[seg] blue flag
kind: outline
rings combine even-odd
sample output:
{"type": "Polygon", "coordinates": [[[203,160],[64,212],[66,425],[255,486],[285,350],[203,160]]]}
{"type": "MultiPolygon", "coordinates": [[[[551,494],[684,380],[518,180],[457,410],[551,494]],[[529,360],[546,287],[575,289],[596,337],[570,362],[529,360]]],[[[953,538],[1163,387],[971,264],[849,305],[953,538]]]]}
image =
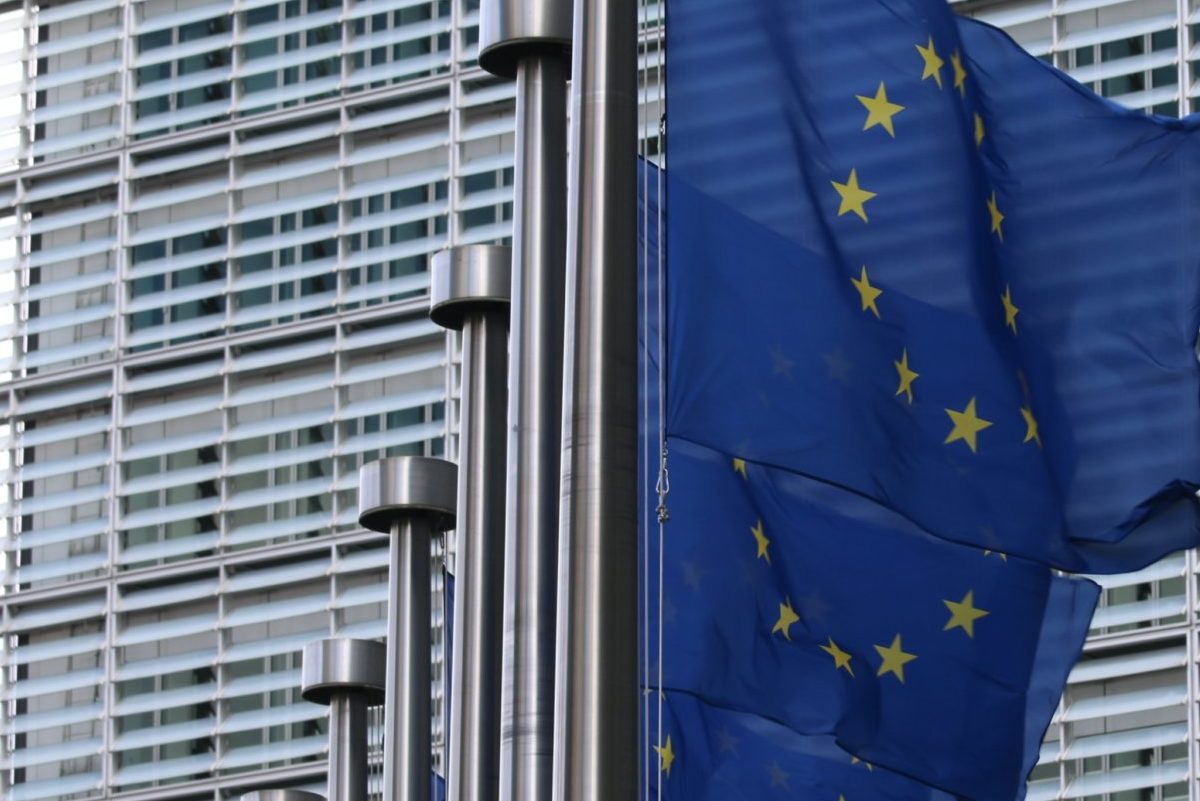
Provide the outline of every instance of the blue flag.
{"type": "Polygon", "coordinates": [[[953,797],[845,753],[827,736],[802,736],[768,719],[707,704],[689,693],[664,692],[662,712],[662,746],[656,749],[659,771],[652,788],[661,788],[664,801],[756,801],[767,798],[842,799],[871,799],[875,801],[953,801],[953,797]]]}
{"type": "Polygon", "coordinates": [[[668,430],[672,435],[748,461],[838,486],[883,504],[939,537],[1079,571],[1122,573],[1199,542],[1195,493],[1200,479],[1200,375],[1194,351],[1200,311],[1200,119],[1168,120],[1122,110],[1021,51],[1003,32],[953,16],[944,0],[688,0],[670,5],[668,33],[668,430]]]}
{"type": "MultiPolygon", "coordinates": [[[[837,488],[675,440],[668,440],[671,492],[662,566],[662,687],[695,695],[710,705],[764,717],[797,734],[829,738],[856,757],[957,795],[981,801],[1012,801],[1020,796],[1069,672],[1081,648],[1099,591],[1094,583],[1059,576],[1043,565],[950,543],[928,535],[887,510],[837,488]]],[[[684,764],[690,757],[679,745],[676,758],[684,764]]]]}

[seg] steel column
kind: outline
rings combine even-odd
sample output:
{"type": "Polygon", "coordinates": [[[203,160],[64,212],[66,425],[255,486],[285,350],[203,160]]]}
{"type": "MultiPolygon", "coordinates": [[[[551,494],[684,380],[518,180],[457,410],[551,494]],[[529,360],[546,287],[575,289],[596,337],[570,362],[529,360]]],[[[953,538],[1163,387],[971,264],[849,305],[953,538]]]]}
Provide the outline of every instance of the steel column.
{"type": "Polygon", "coordinates": [[[517,70],[517,114],[514,201],[512,344],[510,376],[504,625],[504,674],[501,737],[501,801],[542,801],[549,797],[552,775],[555,651],[562,398],[562,356],[566,242],[566,59],[557,55],[534,55],[521,60],[517,70]]]}
{"type": "Polygon", "coordinates": [[[446,789],[449,801],[496,801],[499,778],[500,674],[503,611],[505,424],[507,400],[508,329],[511,251],[504,246],[471,245],[440,252],[433,258],[430,318],[443,327],[462,330],[462,370],[455,606],[449,728],[450,747],[446,789]]]}
{"type": "Polygon", "coordinates": [[[240,801],[325,801],[319,794],[293,789],[267,789],[248,792],[240,796],[240,801]]]}
{"type": "Polygon", "coordinates": [[[550,796],[552,779],[555,649],[557,606],[558,534],[562,401],[562,361],[566,240],[566,87],[571,37],[572,0],[481,0],[479,65],[491,73],[517,79],[512,288],[512,338],[509,374],[508,442],[505,541],[503,676],[501,725],[500,796],[501,801],[546,801],[550,796]]]}
{"type": "Polygon", "coordinates": [[[367,705],[382,702],[386,671],[386,653],[384,645],[375,641],[330,638],[307,643],[303,652],[301,676],[301,693],[304,700],[329,706],[329,763],[327,785],[327,801],[365,801],[368,792],[367,705]]]}
{"type": "Polygon", "coordinates": [[[636,167],[636,8],[634,0],[576,0],[572,70],[567,263],[567,341],[564,377],[564,438],[560,560],[557,696],[555,714],[554,801],[626,801],[638,796],[637,548],[636,167]]]}
{"type": "Polygon", "coordinates": [[[360,694],[346,694],[333,697],[330,702],[329,731],[330,748],[327,787],[327,801],[366,801],[368,788],[367,759],[367,705],[365,697],[360,694]]]}
{"type": "Polygon", "coordinates": [[[453,527],[458,474],[453,463],[426,457],[394,457],[365,464],[360,471],[359,522],[368,529],[390,532],[388,595],[387,656],[385,687],[384,801],[429,801],[431,790],[431,624],[430,548],[432,532],[453,527]]]}
{"type": "Polygon", "coordinates": [[[386,698],[396,700],[385,704],[385,740],[384,797],[386,801],[429,801],[431,784],[431,618],[430,551],[432,531],[427,521],[416,519],[393,523],[389,557],[388,648],[386,698]]]}

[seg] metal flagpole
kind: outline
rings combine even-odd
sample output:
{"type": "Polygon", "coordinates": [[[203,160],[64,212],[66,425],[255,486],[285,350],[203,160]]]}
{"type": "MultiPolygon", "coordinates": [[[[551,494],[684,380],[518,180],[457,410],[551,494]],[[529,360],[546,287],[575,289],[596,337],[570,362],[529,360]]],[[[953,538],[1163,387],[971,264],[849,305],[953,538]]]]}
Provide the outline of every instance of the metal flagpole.
{"type": "Polygon", "coordinates": [[[449,759],[446,788],[448,801],[495,801],[499,784],[500,674],[504,563],[504,481],[506,437],[505,430],[511,252],[507,247],[471,244],[440,252],[433,257],[430,319],[443,327],[463,330],[463,363],[459,464],[456,575],[452,661],[449,759]]]}
{"type": "Polygon", "coordinates": [[[431,544],[432,532],[454,528],[457,490],[457,468],[453,463],[430,457],[403,456],[380,459],[361,466],[359,476],[359,524],[368,529],[390,533],[385,688],[384,801],[429,801],[431,790],[431,544]]]}
{"type": "Polygon", "coordinates": [[[554,801],[627,801],[638,796],[637,564],[636,151],[636,0],[575,0],[572,70],[568,221],[568,271],[560,566],[557,695],[555,709],[554,801]]]}
{"type": "Polygon", "coordinates": [[[367,740],[368,736],[367,707],[383,702],[386,677],[386,647],[380,642],[342,638],[328,638],[308,643],[303,650],[301,677],[301,694],[306,701],[329,706],[329,763],[326,801],[363,801],[367,798],[369,781],[367,740]]]}
{"type": "Polygon", "coordinates": [[[517,79],[511,331],[509,378],[507,501],[505,532],[504,625],[499,798],[503,801],[548,801],[552,771],[561,427],[563,325],[566,243],[566,91],[572,12],[571,0],[482,0],[479,64],[491,73],[517,79]]]}

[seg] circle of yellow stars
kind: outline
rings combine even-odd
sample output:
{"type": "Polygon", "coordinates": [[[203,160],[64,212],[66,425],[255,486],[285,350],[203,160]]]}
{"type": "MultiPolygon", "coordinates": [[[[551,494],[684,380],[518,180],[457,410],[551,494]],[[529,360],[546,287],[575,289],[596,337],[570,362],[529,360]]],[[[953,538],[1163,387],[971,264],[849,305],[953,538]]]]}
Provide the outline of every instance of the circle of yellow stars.
{"type": "MultiPolygon", "coordinates": [[[[866,111],[862,132],[878,128],[890,138],[896,139],[896,117],[907,109],[888,96],[886,82],[880,81],[873,94],[854,95],[866,111]]],[[[972,453],[978,452],[979,434],[994,424],[978,414],[976,397],[971,396],[962,409],[944,408],[953,425],[943,444],[963,442],[972,453]]],[[[879,195],[861,185],[857,169],[852,167],[844,182],[830,181],[839,198],[837,217],[852,215],[869,224],[867,204],[879,195]]],[[[888,644],[872,643],[878,662],[875,674],[878,679],[889,675],[904,685],[906,667],[920,658],[906,649],[901,633],[896,632],[888,644]]],[[[970,640],[975,638],[975,624],[991,612],[975,605],[974,590],[968,589],[959,600],[941,600],[949,614],[943,632],[961,631],[970,640]]],[[[849,278],[859,297],[861,311],[882,320],[878,303],[885,290],[872,283],[865,263],[858,276],[849,278]]],[[[922,62],[921,81],[931,80],[942,90],[945,61],[939,54],[932,36],[923,44],[915,45],[922,62]]],[[[921,376],[910,364],[906,347],[893,363],[898,377],[897,397],[903,396],[909,406],[914,402],[914,382],[921,376]]],[[[827,635],[825,643],[817,646],[832,659],[834,671],[844,671],[850,679],[856,678],[853,665],[854,655],[827,635]]],[[[787,595],[778,605],[778,617],[771,631],[790,643],[792,629],[802,619],[787,595]]],[[[991,232],[999,243],[1004,243],[1004,214],[995,190],[986,200],[991,232]]],[[[771,566],[770,541],[761,518],[748,528],[755,542],[755,558],[771,566]]],[[[1017,317],[1020,311],[1013,298],[1011,286],[1006,285],[1000,297],[1005,326],[1015,338],[1018,334],[1017,317]]],[[[965,98],[968,75],[960,50],[949,54],[953,89],[965,98]]],[[[669,777],[677,756],[669,733],[663,744],[652,746],[659,757],[660,771],[669,777]]],[[[1040,431],[1030,404],[1019,409],[1026,426],[1025,443],[1032,442],[1041,447],[1040,431]]],[[[988,133],[983,116],[976,111],[972,116],[974,144],[981,149],[988,133]]],[[[774,787],[787,787],[788,774],[776,763],[766,766],[774,787]]],[[[749,482],[748,462],[735,456],[731,461],[733,470],[749,482]]],[[[851,762],[873,770],[871,764],[853,756],[851,762]]]]}
{"type": "MultiPolygon", "coordinates": [[[[896,136],[896,118],[907,108],[889,97],[885,81],[880,81],[873,94],[862,94],[854,96],[867,112],[861,131],[867,132],[877,128],[894,140],[896,136]]],[[[979,414],[976,397],[971,396],[962,409],[944,408],[952,424],[943,444],[962,442],[974,454],[979,448],[979,434],[994,424],[979,414]]],[[[855,215],[863,223],[870,223],[867,204],[879,195],[862,185],[856,168],[851,168],[845,181],[830,181],[839,198],[837,216],[855,215]]],[[[907,650],[901,633],[897,631],[888,643],[872,643],[877,658],[876,677],[891,676],[902,685],[906,681],[905,669],[919,658],[917,653],[907,650]]],[[[991,613],[976,605],[974,590],[968,589],[959,600],[941,599],[949,615],[943,627],[943,632],[961,631],[968,639],[974,639],[976,623],[991,613]]],[[[872,283],[866,264],[850,281],[858,295],[861,311],[882,320],[879,303],[885,289],[872,283]]],[[[931,80],[942,90],[945,61],[939,54],[932,36],[924,44],[915,45],[922,62],[921,81],[931,80]]],[[[910,363],[909,351],[905,347],[894,364],[898,381],[895,393],[910,405],[914,403],[914,382],[921,376],[910,363]]],[[[825,643],[816,645],[831,658],[834,671],[844,671],[850,679],[855,679],[854,660],[860,658],[827,635],[825,643]]],[[[791,643],[793,627],[802,619],[787,595],[778,605],[778,616],[770,632],[791,643]]],[[[747,528],[754,540],[755,558],[771,566],[770,541],[761,517],[747,528]]],[[[1003,244],[1005,218],[996,192],[986,199],[991,233],[1003,244]]],[[[1020,311],[1013,298],[1011,286],[1006,285],[1000,299],[1006,327],[1014,337],[1018,335],[1017,317],[1020,311]]],[[[968,74],[958,49],[949,55],[953,89],[965,98],[968,74]]],[[[660,771],[669,776],[677,756],[669,733],[664,743],[653,747],[660,760],[660,771]]],[[[1019,409],[1026,426],[1025,442],[1041,446],[1039,427],[1030,404],[1019,409]]],[[[984,117],[976,112],[972,119],[974,144],[981,148],[987,136],[984,117]]],[[[787,774],[776,764],[767,767],[774,786],[786,786],[787,774]]],[[[734,456],[731,468],[749,482],[748,462],[734,456]]],[[[852,764],[871,765],[853,756],[852,764]]]]}
{"type": "MultiPolygon", "coordinates": [[[[878,128],[894,139],[896,135],[896,119],[906,108],[888,96],[886,82],[880,81],[874,93],[855,95],[856,99],[866,110],[863,132],[878,128]]],[[[973,454],[978,452],[979,433],[994,424],[977,413],[976,399],[972,397],[963,409],[945,408],[952,426],[943,444],[963,442],[973,454]]],[[[839,198],[837,217],[854,214],[864,223],[869,223],[867,204],[879,194],[862,186],[856,167],[851,169],[845,181],[830,181],[839,198]]],[[[861,311],[882,320],[879,302],[885,289],[872,283],[867,266],[862,265],[858,276],[849,278],[859,297],[861,311]]],[[[921,81],[932,80],[939,89],[943,89],[943,72],[947,63],[939,52],[931,34],[925,44],[915,44],[922,66],[921,81]]],[[[908,406],[914,403],[914,383],[921,375],[909,363],[907,348],[894,363],[898,381],[894,396],[903,397],[908,406]]],[[[999,243],[1003,243],[1005,218],[995,190],[986,200],[991,232],[999,243]]],[[[1015,337],[1018,333],[1017,317],[1020,310],[1014,301],[1011,286],[1006,285],[1000,297],[1005,326],[1015,337]]],[[[949,57],[953,89],[965,98],[968,75],[961,52],[956,49],[949,57]]],[[[1030,403],[1019,409],[1026,426],[1025,442],[1041,446],[1040,431],[1030,403]]],[[[973,140],[981,148],[986,136],[985,122],[981,114],[976,111],[973,115],[973,140]]]]}

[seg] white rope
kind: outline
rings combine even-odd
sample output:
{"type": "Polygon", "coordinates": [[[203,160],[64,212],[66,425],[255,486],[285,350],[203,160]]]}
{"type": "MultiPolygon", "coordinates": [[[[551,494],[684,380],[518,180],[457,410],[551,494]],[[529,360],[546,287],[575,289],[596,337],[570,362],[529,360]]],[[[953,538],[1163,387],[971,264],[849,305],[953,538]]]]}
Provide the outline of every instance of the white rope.
{"type": "MultiPolygon", "coordinates": [[[[643,787],[642,798],[649,801],[651,770],[656,767],[651,760],[652,746],[650,739],[650,716],[649,687],[651,674],[649,629],[650,621],[650,601],[649,597],[650,561],[649,533],[650,529],[649,503],[644,503],[641,530],[644,534],[642,545],[642,649],[643,662],[642,679],[645,689],[642,694],[643,752],[643,787]]],[[[641,458],[642,466],[641,475],[648,478],[650,469],[650,448],[649,429],[650,417],[649,396],[645,390],[649,385],[649,296],[646,290],[650,272],[648,238],[643,234],[641,267],[642,307],[642,344],[646,351],[642,355],[642,423],[640,430],[647,433],[643,438],[641,458]]],[[[641,194],[643,201],[642,231],[649,232],[649,211],[648,207],[649,173],[643,169],[641,194]]],[[[643,167],[648,162],[648,150],[645,140],[639,134],[638,145],[643,167]]],[[[641,16],[644,29],[649,23],[649,0],[641,0],[641,16]]],[[[649,46],[648,42],[639,49],[639,56],[649,46]]]]}
{"type": "MultiPolygon", "coordinates": [[[[663,582],[665,527],[668,517],[666,500],[669,489],[665,435],[665,327],[663,224],[664,183],[661,169],[665,166],[664,140],[665,100],[664,86],[665,60],[663,43],[665,0],[640,0],[641,25],[639,55],[650,56],[650,47],[654,48],[654,59],[647,58],[645,85],[654,87],[645,114],[652,114],[658,127],[652,137],[655,147],[652,156],[648,140],[639,135],[639,151],[644,167],[641,189],[642,201],[642,339],[643,345],[642,386],[648,389],[650,380],[649,356],[651,343],[650,318],[651,257],[655,259],[656,312],[658,327],[655,337],[655,356],[657,364],[657,439],[653,445],[650,434],[651,411],[648,392],[642,393],[642,430],[647,432],[642,444],[642,476],[650,477],[651,448],[657,445],[656,509],[658,547],[656,567],[658,586],[654,615],[657,625],[656,651],[658,675],[652,676],[650,631],[651,617],[650,579],[652,566],[650,537],[651,521],[649,503],[643,505],[642,530],[645,534],[642,545],[643,673],[645,688],[643,695],[643,798],[650,801],[650,779],[661,768],[655,747],[663,746],[663,650],[664,605],[663,582]],[[651,187],[649,169],[652,159],[657,161],[655,192],[658,200],[655,218],[651,220],[648,203],[651,187]],[[655,694],[656,731],[651,741],[651,693],[655,694]],[[648,236],[653,224],[657,233],[656,253],[650,253],[648,236]]],[[[662,781],[655,781],[658,801],[662,799],[662,781]]]]}
{"type": "MultiPolygon", "coordinates": [[[[657,315],[658,329],[656,338],[658,375],[658,416],[659,472],[657,484],[658,500],[658,596],[657,603],[658,649],[657,704],[658,738],[662,743],[664,639],[664,606],[663,583],[665,536],[665,526],[669,516],[666,503],[669,485],[665,436],[665,399],[666,389],[665,366],[665,277],[663,207],[665,202],[663,173],[666,163],[664,142],[665,122],[665,32],[664,21],[666,0],[656,0],[656,22],[657,40],[655,71],[656,148],[659,168],[655,172],[657,181],[656,260],[657,315]]],[[[662,781],[658,781],[658,801],[662,799],[662,781]]]]}

